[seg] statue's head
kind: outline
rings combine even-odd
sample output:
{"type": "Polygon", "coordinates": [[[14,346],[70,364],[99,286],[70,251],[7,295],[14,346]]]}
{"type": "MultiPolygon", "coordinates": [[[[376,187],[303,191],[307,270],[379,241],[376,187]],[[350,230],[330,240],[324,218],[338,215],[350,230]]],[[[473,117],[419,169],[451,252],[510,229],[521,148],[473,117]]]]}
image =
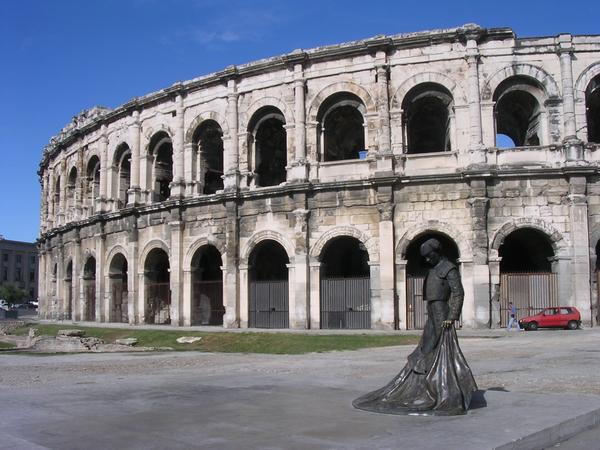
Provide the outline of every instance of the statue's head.
{"type": "Polygon", "coordinates": [[[421,255],[426,261],[429,265],[434,266],[441,260],[442,256],[442,250],[440,242],[434,238],[430,238],[421,245],[420,250],[421,255]]]}

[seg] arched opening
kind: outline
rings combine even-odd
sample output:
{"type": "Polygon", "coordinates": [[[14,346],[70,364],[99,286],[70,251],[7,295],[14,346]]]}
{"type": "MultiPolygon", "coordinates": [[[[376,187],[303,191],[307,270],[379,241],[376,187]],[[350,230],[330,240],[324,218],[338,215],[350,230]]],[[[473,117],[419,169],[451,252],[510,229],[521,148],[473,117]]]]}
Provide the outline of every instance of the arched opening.
{"type": "Polygon", "coordinates": [[[130,188],[131,162],[131,151],[128,146],[129,145],[123,143],[116,150],[113,164],[114,168],[115,177],[113,177],[113,190],[116,194],[117,206],[118,209],[124,208],[128,202],[128,191],[130,188]]]}
{"type": "Polygon", "coordinates": [[[286,181],[287,149],[287,134],[285,128],[285,119],[280,110],[272,106],[266,106],[256,111],[248,125],[250,155],[253,159],[254,182],[256,186],[275,186],[286,181]]]}
{"type": "Polygon", "coordinates": [[[73,285],[72,281],[73,273],[73,265],[71,259],[66,266],[64,281],[65,298],[65,302],[64,319],[68,320],[72,319],[73,303],[73,285]]]}
{"type": "Polygon", "coordinates": [[[323,250],[320,258],[321,268],[320,324],[322,329],[371,329],[370,276],[369,255],[363,244],[355,238],[347,236],[342,236],[329,240],[323,250]]]}
{"type": "Polygon", "coordinates": [[[225,311],[223,303],[223,277],[221,268],[222,264],[221,256],[218,250],[212,245],[205,245],[196,251],[192,259],[191,265],[192,285],[192,324],[199,325],[223,325],[223,318],[225,311]]]}
{"type": "Polygon", "coordinates": [[[361,157],[361,152],[366,152],[365,143],[365,119],[366,109],[361,99],[357,96],[349,92],[339,92],[328,97],[320,106],[317,115],[317,127],[319,151],[323,162],[357,159],[361,157]]]}
{"type": "Polygon", "coordinates": [[[459,250],[454,240],[442,233],[433,231],[427,231],[413,239],[407,247],[405,257],[407,262],[406,269],[406,305],[407,329],[423,329],[426,321],[426,312],[427,306],[423,296],[423,287],[426,276],[430,269],[430,267],[421,255],[420,250],[422,244],[429,239],[434,238],[440,242],[442,254],[459,268],[459,250]]]}
{"type": "Polygon", "coordinates": [[[527,77],[521,76],[514,76],[505,80],[496,88],[493,98],[495,106],[496,133],[508,136],[517,147],[540,145],[542,111],[538,99],[542,97],[543,91],[537,82],[527,77]]]}
{"type": "Polygon", "coordinates": [[[262,328],[289,328],[289,303],[288,280],[288,269],[289,259],[286,251],[278,242],[271,240],[263,240],[252,251],[249,258],[249,327],[262,328]]]}
{"type": "Polygon", "coordinates": [[[71,220],[75,218],[76,198],[77,176],[77,169],[73,166],[69,173],[67,181],[67,194],[66,198],[67,202],[67,217],[71,220]]]}
{"type": "Polygon", "coordinates": [[[95,210],[95,201],[100,195],[100,161],[98,157],[93,155],[88,162],[86,170],[86,177],[87,181],[86,186],[86,205],[89,212],[91,215],[95,210]]]}
{"type": "Polygon", "coordinates": [[[194,155],[192,163],[193,173],[198,173],[198,181],[202,183],[202,192],[205,194],[213,194],[223,189],[223,177],[224,164],[223,159],[224,155],[223,138],[223,132],[219,124],[213,120],[204,120],[194,133],[193,140],[193,147],[194,155]]]}
{"type": "Polygon", "coordinates": [[[153,197],[154,201],[161,202],[167,200],[170,196],[170,184],[173,179],[173,149],[172,140],[166,132],[158,132],[152,138],[150,142],[150,153],[153,157],[153,178],[154,182],[153,189],[153,197]]]}
{"type": "Polygon", "coordinates": [[[586,89],[585,95],[586,113],[588,136],[588,142],[600,144],[600,75],[595,76],[586,89]]]}
{"type": "Polygon", "coordinates": [[[128,264],[124,255],[118,252],[112,259],[109,268],[109,290],[111,297],[111,310],[110,321],[115,322],[128,323],[128,264]]]}
{"type": "Polygon", "coordinates": [[[84,266],[83,277],[84,307],[84,320],[89,321],[96,321],[96,259],[91,255],[86,261],[84,266]]]}
{"type": "Polygon", "coordinates": [[[151,324],[170,324],[171,320],[170,315],[171,300],[170,283],[170,268],[169,257],[165,251],[158,248],[151,250],[146,258],[144,266],[144,277],[146,297],[146,305],[145,322],[151,324]]]}
{"type": "Polygon", "coordinates": [[[444,87],[438,84],[429,82],[417,85],[408,92],[402,102],[403,118],[403,129],[406,146],[406,154],[417,154],[448,151],[452,150],[451,137],[451,132],[453,116],[453,98],[451,93],[444,87]]]}
{"type": "Polygon", "coordinates": [[[57,293],[57,283],[58,267],[57,263],[54,263],[52,267],[51,289],[51,296],[56,297],[57,293]]]}
{"type": "Polygon", "coordinates": [[[501,326],[506,326],[509,318],[508,302],[512,302],[516,306],[519,317],[534,314],[549,306],[557,306],[558,298],[558,282],[557,275],[553,269],[554,250],[548,237],[542,232],[533,228],[520,228],[507,235],[499,248],[498,252],[500,259],[500,296],[501,326]]]}

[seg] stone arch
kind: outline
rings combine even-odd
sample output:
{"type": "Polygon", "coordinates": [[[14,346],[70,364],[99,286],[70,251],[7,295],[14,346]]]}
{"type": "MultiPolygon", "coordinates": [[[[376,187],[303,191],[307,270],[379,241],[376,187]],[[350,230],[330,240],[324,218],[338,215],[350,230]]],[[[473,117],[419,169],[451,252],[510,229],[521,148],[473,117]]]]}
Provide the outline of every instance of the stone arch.
{"type": "Polygon", "coordinates": [[[505,80],[513,76],[522,76],[530,78],[540,83],[544,90],[547,98],[560,98],[560,91],[557,83],[550,74],[540,67],[528,64],[514,64],[500,69],[490,76],[484,81],[481,93],[482,100],[491,100],[497,87],[505,80]]]}
{"type": "Polygon", "coordinates": [[[365,106],[367,115],[376,113],[376,105],[372,95],[363,87],[353,82],[345,81],[340,81],[331,84],[325,87],[318,92],[312,100],[307,111],[307,122],[316,122],[319,109],[322,103],[329,97],[334,94],[341,92],[349,92],[359,97],[365,106]]]}
{"type": "Polygon", "coordinates": [[[586,68],[579,76],[575,84],[575,99],[578,101],[585,101],[585,94],[587,87],[592,80],[594,78],[600,74],[600,62],[596,62],[586,68]]]}
{"type": "Polygon", "coordinates": [[[340,226],[329,230],[322,234],[312,247],[309,252],[311,259],[319,259],[326,244],[332,239],[339,237],[352,237],[356,239],[364,245],[368,253],[370,262],[379,262],[379,254],[375,240],[363,232],[351,226],[340,226]]]}
{"type": "Polygon", "coordinates": [[[568,252],[568,243],[559,231],[541,219],[531,218],[520,218],[504,223],[493,235],[491,240],[490,251],[492,258],[497,258],[499,249],[507,236],[512,232],[521,228],[532,228],[545,234],[551,245],[556,256],[566,256],[568,252]]]}
{"type": "Polygon", "coordinates": [[[146,154],[150,151],[149,146],[152,140],[153,136],[160,132],[165,132],[169,137],[172,141],[174,138],[174,133],[169,126],[161,123],[158,126],[145,128],[142,133],[144,137],[146,142],[144,144],[143,148],[146,154]]]}
{"type": "MultiPolygon", "coordinates": [[[[96,261],[96,265],[98,261],[95,251],[91,249],[87,248],[88,249],[85,249],[82,255],[80,267],[78,269],[79,273],[79,277],[83,277],[84,273],[84,269],[87,262],[90,258],[94,258],[96,261]]],[[[76,269],[74,267],[74,273],[76,269]]]]}
{"type": "Polygon", "coordinates": [[[152,250],[157,248],[162,250],[166,253],[170,260],[171,256],[169,247],[166,242],[160,239],[156,238],[146,243],[143,249],[140,253],[139,259],[139,263],[138,267],[140,267],[142,271],[144,270],[145,262],[149,254],[152,250]]]}
{"type": "Polygon", "coordinates": [[[245,111],[240,113],[240,128],[241,132],[246,132],[251,119],[257,111],[266,106],[271,106],[280,110],[284,117],[286,126],[295,122],[293,113],[286,103],[282,99],[274,97],[264,97],[257,100],[250,105],[248,107],[245,111]]]}
{"type": "Polygon", "coordinates": [[[109,275],[110,264],[113,258],[118,254],[122,254],[127,261],[129,261],[129,256],[127,250],[121,245],[117,244],[110,248],[106,254],[104,267],[105,271],[105,276],[109,275]]]}
{"type": "Polygon", "coordinates": [[[466,97],[462,88],[458,83],[446,75],[436,72],[423,72],[413,76],[404,81],[397,89],[392,97],[391,104],[391,109],[400,109],[404,98],[409,91],[414,87],[423,83],[433,83],[441,85],[451,93],[455,104],[463,104],[467,102],[466,97]]]}
{"type": "Polygon", "coordinates": [[[199,238],[192,243],[189,247],[184,257],[183,264],[183,269],[186,270],[190,268],[193,258],[197,251],[203,246],[210,245],[216,248],[219,252],[224,264],[226,253],[226,248],[225,244],[221,241],[211,236],[199,238]]]}
{"type": "Polygon", "coordinates": [[[198,114],[193,120],[190,124],[185,134],[184,144],[191,144],[193,141],[193,137],[196,130],[204,121],[208,120],[212,120],[218,124],[223,132],[224,135],[229,135],[229,126],[225,118],[218,113],[214,111],[205,111],[198,114]]]}
{"type": "Polygon", "coordinates": [[[252,251],[256,246],[256,245],[265,240],[272,240],[280,244],[285,250],[290,261],[292,260],[295,254],[295,246],[281,233],[269,230],[264,230],[256,233],[251,236],[244,247],[243,251],[241,253],[241,258],[243,261],[247,261],[252,251]]]}
{"type": "Polygon", "coordinates": [[[116,145],[111,146],[107,156],[107,162],[109,166],[109,167],[117,163],[115,160],[116,155],[118,150],[124,146],[125,146],[131,150],[131,146],[127,140],[123,139],[119,139],[121,140],[118,140],[116,145]]]}
{"type": "Polygon", "coordinates": [[[435,232],[443,234],[455,242],[459,250],[459,258],[463,262],[472,260],[472,249],[467,238],[453,226],[447,223],[434,220],[430,220],[420,226],[411,228],[404,233],[397,243],[395,252],[396,260],[403,259],[410,244],[417,236],[429,232],[435,232]]]}

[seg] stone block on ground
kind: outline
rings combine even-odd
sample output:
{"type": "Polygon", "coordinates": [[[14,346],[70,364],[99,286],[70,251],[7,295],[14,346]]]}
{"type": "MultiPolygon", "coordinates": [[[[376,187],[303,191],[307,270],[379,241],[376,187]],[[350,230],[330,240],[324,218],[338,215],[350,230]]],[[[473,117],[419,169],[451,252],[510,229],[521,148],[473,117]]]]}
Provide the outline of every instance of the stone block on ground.
{"type": "Polygon", "coordinates": [[[59,330],[57,334],[58,337],[81,337],[85,336],[85,332],[84,330],[74,329],[62,329],[64,330],[59,330]]]}
{"type": "Polygon", "coordinates": [[[138,343],[138,339],[136,338],[125,338],[121,339],[117,339],[115,340],[115,344],[129,346],[133,346],[137,344],[138,343]]]}
{"type": "Polygon", "coordinates": [[[199,337],[190,337],[183,336],[176,339],[178,340],[175,340],[179,343],[193,343],[201,340],[203,338],[199,337]]]}

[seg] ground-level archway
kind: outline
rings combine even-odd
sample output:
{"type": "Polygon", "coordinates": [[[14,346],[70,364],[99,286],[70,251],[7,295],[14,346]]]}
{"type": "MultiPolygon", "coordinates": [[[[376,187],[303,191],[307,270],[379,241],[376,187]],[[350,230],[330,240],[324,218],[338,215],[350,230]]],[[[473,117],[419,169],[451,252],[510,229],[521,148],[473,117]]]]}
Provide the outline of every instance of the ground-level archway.
{"type": "Polygon", "coordinates": [[[192,325],[223,325],[223,318],[225,311],[223,303],[223,287],[222,262],[221,255],[217,249],[211,245],[204,245],[196,251],[192,259],[191,265],[192,285],[192,304],[191,321],[192,325]]]}
{"type": "Polygon", "coordinates": [[[458,266],[460,257],[458,248],[455,242],[446,235],[438,232],[428,231],[414,238],[407,247],[405,258],[407,262],[406,273],[406,307],[407,329],[423,329],[426,321],[426,305],[423,298],[423,289],[424,281],[430,267],[429,267],[420,253],[420,248],[423,243],[429,239],[434,238],[440,242],[442,248],[442,252],[450,261],[458,266]]]}
{"type": "Polygon", "coordinates": [[[111,302],[110,321],[114,322],[129,323],[128,306],[128,265],[125,257],[122,253],[118,253],[112,258],[109,269],[109,290],[111,298],[111,302]]]}
{"type": "Polygon", "coordinates": [[[369,258],[367,250],[358,239],[348,236],[342,236],[329,240],[321,253],[320,308],[320,320],[321,328],[328,329],[371,329],[370,275],[369,258]]]}
{"type": "Polygon", "coordinates": [[[289,258],[283,246],[274,240],[262,240],[252,251],[249,258],[249,327],[264,328],[289,328],[289,297],[288,270],[289,258]]]}
{"type": "Polygon", "coordinates": [[[145,319],[146,323],[155,324],[170,324],[171,320],[170,313],[171,303],[170,280],[170,270],[169,257],[165,251],[159,248],[151,249],[146,258],[144,266],[145,300],[145,319]]]}
{"type": "Polygon", "coordinates": [[[509,319],[509,312],[508,305],[511,301],[516,307],[518,317],[534,314],[549,306],[557,306],[558,300],[558,279],[553,261],[555,254],[549,238],[541,231],[533,228],[525,227],[516,230],[507,235],[499,248],[498,252],[500,259],[500,326],[506,326],[509,319]]]}
{"type": "Polygon", "coordinates": [[[86,321],[96,321],[96,257],[90,256],[85,263],[83,273],[83,285],[84,315],[83,319],[86,321]]]}

